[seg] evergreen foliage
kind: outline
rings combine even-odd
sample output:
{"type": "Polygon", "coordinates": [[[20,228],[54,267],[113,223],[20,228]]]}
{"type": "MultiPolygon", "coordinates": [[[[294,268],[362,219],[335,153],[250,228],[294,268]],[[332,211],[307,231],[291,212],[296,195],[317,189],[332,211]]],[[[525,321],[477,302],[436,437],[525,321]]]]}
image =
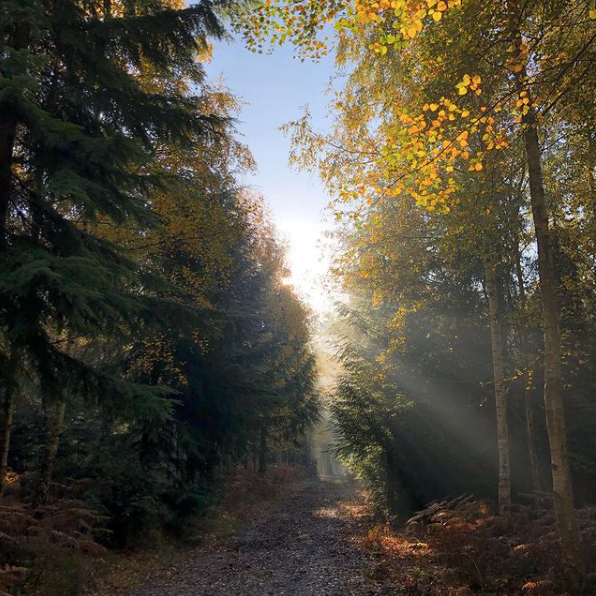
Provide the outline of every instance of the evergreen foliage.
{"type": "Polygon", "coordinates": [[[75,482],[79,498],[106,517],[108,544],[123,546],[143,543],[164,529],[183,533],[186,519],[206,509],[221,470],[247,465],[254,452],[264,464],[301,444],[318,415],[315,360],[310,343],[310,315],[284,283],[284,255],[261,201],[240,190],[236,175],[254,165],[249,152],[234,139],[233,118],[238,105],[227,90],[208,85],[201,63],[212,41],[224,37],[223,19],[234,7],[233,3],[201,1],[185,8],[175,0],[77,1],[8,0],[0,6],[0,313],[2,490],[41,506],[61,496],[62,485],[75,482]]]}

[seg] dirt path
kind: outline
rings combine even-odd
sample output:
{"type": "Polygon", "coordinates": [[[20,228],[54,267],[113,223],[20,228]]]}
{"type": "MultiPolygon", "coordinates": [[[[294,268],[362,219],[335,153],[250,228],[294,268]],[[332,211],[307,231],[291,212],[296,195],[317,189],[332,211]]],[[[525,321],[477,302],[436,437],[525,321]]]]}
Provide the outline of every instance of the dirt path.
{"type": "Polygon", "coordinates": [[[198,552],[166,579],[160,578],[127,592],[127,596],[364,596],[368,593],[361,570],[366,564],[365,556],[352,539],[358,534],[357,521],[346,514],[341,505],[354,500],[353,491],[345,484],[315,481],[307,481],[296,485],[290,490],[279,509],[266,519],[214,549],[198,552]]]}

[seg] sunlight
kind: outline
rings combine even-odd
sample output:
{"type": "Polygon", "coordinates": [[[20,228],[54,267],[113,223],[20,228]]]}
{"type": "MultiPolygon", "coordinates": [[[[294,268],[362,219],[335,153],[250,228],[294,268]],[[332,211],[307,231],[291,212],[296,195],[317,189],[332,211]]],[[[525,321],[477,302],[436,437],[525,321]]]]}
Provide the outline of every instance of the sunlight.
{"type": "Polygon", "coordinates": [[[323,225],[301,220],[291,220],[285,219],[277,222],[282,238],[287,242],[287,262],[291,275],[283,280],[283,284],[293,286],[297,292],[309,305],[315,313],[320,314],[329,310],[331,306],[331,298],[328,293],[325,286],[330,264],[330,258],[325,246],[324,229],[323,225]]]}
{"type": "Polygon", "coordinates": [[[596,0],[344,0],[256,0],[247,3],[198,0],[2,0],[0,23],[0,549],[0,595],[88,594],[252,596],[422,593],[442,596],[596,594],[596,377],[596,0]],[[165,568],[153,557],[167,546],[165,568]],[[202,551],[187,565],[189,545],[202,551]]]}
{"type": "Polygon", "coordinates": [[[313,517],[325,518],[330,519],[336,519],[339,517],[338,513],[338,509],[334,507],[323,507],[312,512],[313,517]]]}

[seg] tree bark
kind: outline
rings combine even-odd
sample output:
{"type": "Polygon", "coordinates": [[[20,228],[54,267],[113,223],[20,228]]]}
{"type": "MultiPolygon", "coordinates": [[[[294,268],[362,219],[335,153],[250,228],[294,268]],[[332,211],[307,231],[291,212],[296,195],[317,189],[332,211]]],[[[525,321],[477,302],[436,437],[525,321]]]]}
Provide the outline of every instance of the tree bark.
{"type": "Polygon", "coordinates": [[[593,118],[587,121],[588,129],[586,133],[588,146],[587,173],[588,187],[590,192],[589,197],[588,206],[591,216],[591,236],[592,242],[596,242],[596,131],[595,133],[596,122],[593,118]]]}
{"type": "MultiPolygon", "coordinates": [[[[5,249],[7,238],[7,221],[12,192],[13,170],[13,162],[16,134],[18,122],[14,114],[14,108],[8,104],[0,114],[0,251],[5,249]]],[[[17,23],[8,44],[17,50],[25,48],[29,45],[30,35],[30,26],[25,23],[17,23]]]]}
{"type": "Polygon", "coordinates": [[[520,348],[522,353],[523,363],[523,371],[522,375],[523,391],[525,409],[526,431],[526,442],[531,480],[531,486],[533,491],[541,491],[543,486],[539,468],[535,437],[534,422],[534,410],[531,385],[527,321],[527,304],[519,246],[516,240],[514,244],[514,250],[515,268],[518,285],[521,312],[522,312],[520,323],[520,348]]]}
{"type": "Polygon", "coordinates": [[[576,521],[568,456],[562,393],[561,350],[561,337],[559,323],[559,310],[556,292],[556,280],[552,255],[551,242],[542,176],[538,135],[535,120],[525,132],[525,139],[530,175],[530,189],[533,217],[537,239],[541,295],[543,308],[544,344],[545,355],[544,366],[544,396],[547,428],[549,436],[554,502],[562,548],[571,574],[579,579],[583,568],[579,533],[576,521]]]}
{"type": "Polygon", "coordinates": [[[521,120],[529,176],[531,208],[537,243],[540,291],[543,310],[544,360],[544,397],[547,429],[549,438],[554,502],[559,537],[572,589],[579,589],[582,583],[584,570],[579,532],[575,512],[567,449],[562,393],[561,341],[557,287],[543,177],[537,115],[527,81],[527,60],[522,49],[521,12],[517,0],[508,0],[507,5],[510,21],[511,41],[514,47],[514,56],[522,67],[515,74],[516,89],[518,93],[525,91],[529,99],[528,109],[521,120]]]}
{"type": "Polygon", "coordinates": [[[12,117],[3,113],[0,117],[0,250],[3,250],[6,244],[7,223],[8,213],[11,197],[13,172],[12,165],[14,147],[16,130],[16,120],[12,117]]]}
{"type": "Polygon", "coordinates": [[[494,389],[496,409],[497,442],[498,458],[498,509],[501,514],[511,502],[511,489],[509,447],[509,438],[507,414],[507,400],[505,382],[505,372],[503,346],[503,330],[500,298],[497,283],[496,263],[490,245],[485,260],[485,275],[489,309],[493,369],[494,389]]]}
{"type": "Polygon", "coordinates": [[[0,496],[3,495],[6,485],[6,480],[8,469],[8,458],[10,442],[10,437],[12,429],[12,423],[14,407],[14,390],[12,380],[9,379],[5,392],[2,404],[2,416],[0,422],[0,496]]]}
{"type": "Polygon", "coordinates": [[[2,406],[0,422],[0,497],[3,493],[6,486],[6,477],[8,469],[8,459],[12,429],[13,416],[18,387],[17,377],[21,358],[21,350],[12,347],[6,379],[6,386],[2,406]]]}
{"type": "Polygon", "coordinates": [[[40,472],[35,500],[36,504],[42,504],[46,502],[48,497],[53,474],[54,463],[64,428],[65,406],[64,400],[60,399],[55,402],[53,415],[50,421],[48,439],[43,459],[41,465],[40,472]]]}

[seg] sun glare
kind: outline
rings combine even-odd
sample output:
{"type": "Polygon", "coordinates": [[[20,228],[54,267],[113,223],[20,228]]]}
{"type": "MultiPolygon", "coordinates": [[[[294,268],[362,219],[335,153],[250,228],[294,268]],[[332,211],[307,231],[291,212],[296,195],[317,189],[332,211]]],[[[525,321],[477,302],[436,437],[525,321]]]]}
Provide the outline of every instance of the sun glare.
{"type": "Polygon", "coordinates": [[[331,300],[325,286],[330,264],[329,255],[325,246],[324,230],[323,226],[304,221],[286,221],[277,222],[282,237],[287,243],[287,263],[291,273],[289,277],[284,278],[283,283],[294,287],[297,292],[317,314],[327,311],[331,305],[331,300]]]}

